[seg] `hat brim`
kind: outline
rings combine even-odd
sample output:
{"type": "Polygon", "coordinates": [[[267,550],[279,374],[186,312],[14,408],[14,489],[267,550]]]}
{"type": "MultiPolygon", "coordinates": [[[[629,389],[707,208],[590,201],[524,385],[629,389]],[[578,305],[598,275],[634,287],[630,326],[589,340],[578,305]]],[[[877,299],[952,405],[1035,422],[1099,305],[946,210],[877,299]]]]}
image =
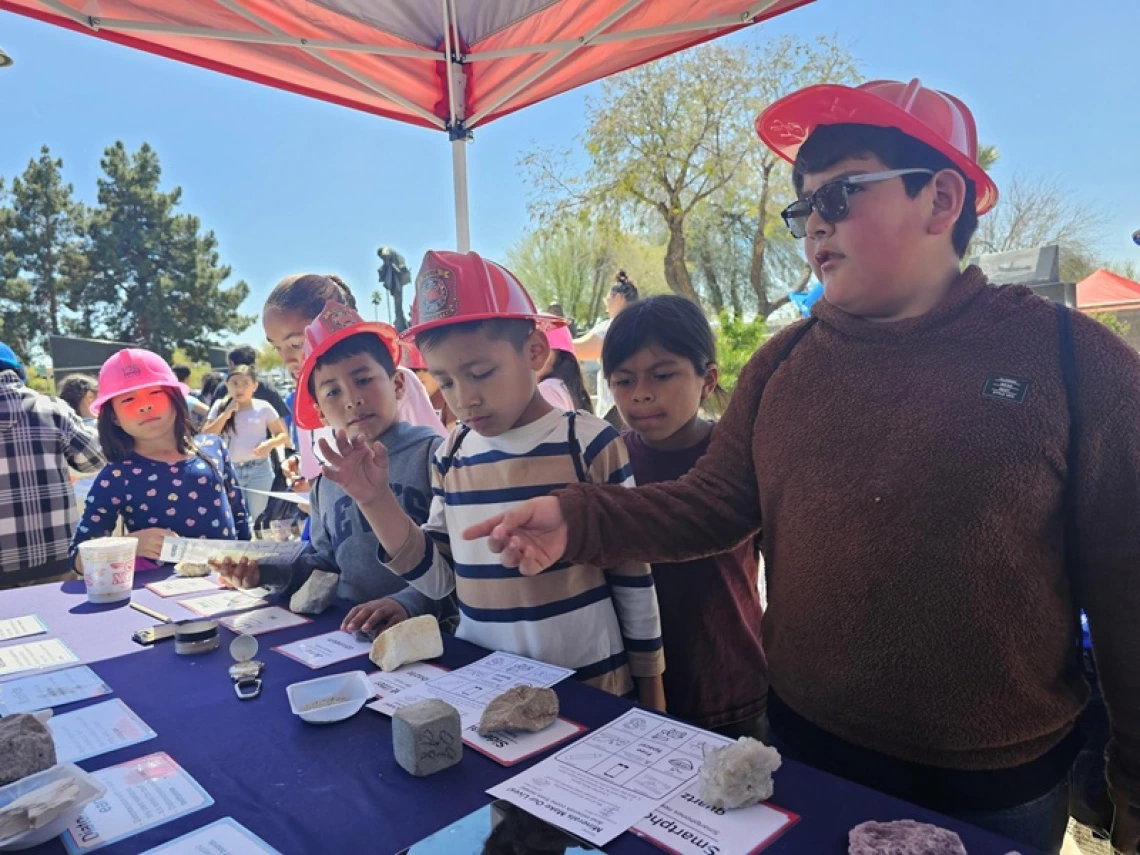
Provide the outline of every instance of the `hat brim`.
{"type": "Polygon", "coordinates": [[[131,386],[125,389],[119,390],[111,394],[98,397],[91,403],[90,408],[93,415],[98,416],[104,405],[115,398],[150,387],[155,386],[176,390],[181,393],[184,398],[190,394],[190,390],[188,386],[180,382],[175,383],[159,382],[147,382],[131,386]]]}
{"type": "Polygon", "coordinates": [[[401,360],[401,353],[398,337],[393,335],[394,329],[387,324],[376,322],[366,322],[343,328],[330,335],[307,355],[297,381],[294,408],[294,420],[299,427],[309,430],[316,430],[325,426],[315,399],[309,392],[309,379],[318,359],[338,343],[356,335],[373,334],[383,341],[392,359],[394,367],[399,367],[401,360]]]}
{"type": "Polygon", "coordinates": [[[456,324],[498,319],[505,319],[528,320],[534,321],[538,329],[544,331],[568,325],[568,319],[544,313],[476,313],[433,320],[411,327],[400,334],[400,340],[413,344],[417,335],[429,330],[456,324]]]}
{"type": "Polygon", "coordinates": [[[800,147],[818,127],[836,124],[858,124],[897,129],[942,153],[974,183],[976,191],[976,211],[978,215],[985,214],[997,204],[999,194],[996,184],[984,170],[964,153],[950,145],[926,125],[901,108],[875,95],[855,88],[832,84],[826,84],[803,89],[775,102],[756,118],[755,127],[759,138],[782,159],[794,163],[800,147]]]}

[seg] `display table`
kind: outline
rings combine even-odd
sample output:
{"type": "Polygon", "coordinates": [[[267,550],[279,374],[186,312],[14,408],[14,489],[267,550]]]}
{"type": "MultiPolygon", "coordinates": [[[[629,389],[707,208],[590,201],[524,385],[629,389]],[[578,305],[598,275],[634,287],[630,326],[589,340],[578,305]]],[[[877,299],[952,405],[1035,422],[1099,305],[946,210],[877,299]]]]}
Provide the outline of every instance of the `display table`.
{"type": "MultiPolygon", "coordinates": [[[[171,640],[146,650],[130,641],[131,632],[156,622],[126,605],[94,606],[86,602],[82,581],[0,592],[0,618],[35,613],[48,625],[48,637],[62,638],[157,735],[156,739],[79,763],[89,772],[161,750],[171,754],[216,801],[212,806],[98,851],[109,853],[137,853],[229,815],[283,853],[395,853],[492,801],[483,791],[519,772],[527,763],[508,769],[471,750],[459,766],[422,780],[409,776],[393,761],[390,719],[366,708],[346,722],[320,726],[303,723],[290,712],[285,690],[287,684],[341,671],[376,669],[363,656],[315,672],[269,648],[336,629],[345,611],[336,608],[308,624],[259,636],[264,688],[260,699],[243,702],[236,699],[227,670],[232,661],[226,651],[233,634],[223,628],[220,650],[199,656],[176,656],[171,640]]],[[[931,822],[958,832],[971,855],[1005,855],[1013,850],[1032,855],[1028,848],[793,762],[786,762],[777,773],[774,803],[800,816],[800,821],[766,850],[774,855],[846,853],[848,830],[862,821],[908,819],[931,822]]],[[[629,709],[630,703],[570,680],[556,686],[564,716],[595,729],[629,709]]],[[[160,598],[140,586],[166,577],[165,571],[151,571],[137,577],[134,600],[178,620],[194,616],[171,599],[160,598]]],[[[447,637],[442,665],[453,669],[486,655],[484,650],[447,637]]],[[[658,853],[652,845],[627,833],[606,848],[613,853],[658,853]]],[[[66,850],[57,839],[30,852],[60,853],[66,850]]],[[[63,713],[107,697],[60,708],[63,713]]]]}

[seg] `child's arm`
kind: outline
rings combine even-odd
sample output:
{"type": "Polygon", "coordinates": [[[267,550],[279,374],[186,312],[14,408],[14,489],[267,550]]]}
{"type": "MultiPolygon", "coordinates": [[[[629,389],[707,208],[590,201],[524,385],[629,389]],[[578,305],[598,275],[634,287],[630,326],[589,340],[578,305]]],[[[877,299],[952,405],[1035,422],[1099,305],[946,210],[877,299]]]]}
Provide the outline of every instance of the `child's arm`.
{"type": "Polygon", "coordinates": [[[277,417],[267,425],[272,437],[261,443],[252,451],[256,458],[268,458],[274,449],[284,446],[289,445],[289,435],[283,420],[277,417]]]}
{"type": "MultiPolygon", "coordinates": [[[[380,542],[381,559],[391,571],[431,599],[443,599],[454,590],[455,580],[441,497],[434,497],[428,522],[421,529],[406,513],[389,486],[389,463],[386,448],[378,441],[370,444],[360,435],[349,441],[344,431],[337,431],[333,444],[322,438],[320,442],[322,454],[328,462],[323,471],[324,476],[335,482],[354,500],[380,542]]],[[[437,472],[433,466],[433,488],[439,488],[437,472]]]]}
{"type": "Polygon", "coordinates": [[[236,400],[232,400],[223,410],[218,403],[212,408],[201,430],[202,433],[208,434],[221,435],[223,429],[233,414],[237,412],[238,406],[236,400]]]}

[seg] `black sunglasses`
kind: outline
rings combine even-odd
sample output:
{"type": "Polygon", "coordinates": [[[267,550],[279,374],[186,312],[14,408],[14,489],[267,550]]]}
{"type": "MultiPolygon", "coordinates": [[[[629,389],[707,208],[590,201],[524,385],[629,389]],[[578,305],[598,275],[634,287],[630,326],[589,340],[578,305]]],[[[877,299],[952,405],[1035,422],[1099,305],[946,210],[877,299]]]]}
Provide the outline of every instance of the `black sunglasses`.
{"type": "Polygon", "coordinates": [[[906,168],[874,173],[850,175],[824,184],[807,197],[796,201],[784,209],[780,215],[794,238],[801,239],[807,237],[807,221],[812,211],[816,211],[825,222],[833,225],[844,219],[850,212],[850,194],[866,189],[861,185],[883,181],[911,174],[935,175],[934,170],[922,168],[906,168]]]}

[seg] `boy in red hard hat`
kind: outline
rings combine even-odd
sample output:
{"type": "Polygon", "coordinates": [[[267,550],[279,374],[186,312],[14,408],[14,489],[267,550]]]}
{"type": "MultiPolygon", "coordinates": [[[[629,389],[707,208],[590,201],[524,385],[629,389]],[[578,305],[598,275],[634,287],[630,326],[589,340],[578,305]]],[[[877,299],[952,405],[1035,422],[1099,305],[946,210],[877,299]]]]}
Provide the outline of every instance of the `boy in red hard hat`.
{"type": "Polygon", "coordinates": [[[590,415],[556,410],[541,395],[536,379],[551,350],[544,330],[566,324],[564,319],[538,313],[529,295],[510,271],[476,254],[428,251],[417,277],[411,327],[403,336],[415,342],[459,423],[434,457],[431,514],[422,527],[404,513],[388,487],[388,459],[382,446],[338,434],[334,447],[321,446],[330,464],[324,472],[354,498],[389,556],[388,567],[430,598],[444,598],[454,591],[461,612],[457,636],[486,648],[518,654],[575,670],[578,678],[613,694],[636,694],[644,705],[663,710],[663,656],[658,606],[650,568],[640,561],[565,564],[556,574],[536,580],[500,566],[485,542],[463,541],[457,534],[478,520],[569,483],[633,484],[628,456],[620,437],[608,424],[590,415]]]}
{"type": "Polygon", "coordinates": [[[978,217],[996,204],[997,189],[978,164],[974,120],[961,100],[913,82],[876,81],[859,87],[815,86],[776,102],[756,122],[761,139],[793,164],[798,200],[782,214],[825,290],[812,315],[761,346],[744,371],[707,455],[680,481],[627,490],[577,484],[471,528],[468,537],[489,536],[503,563],[535,574],[556,561],[682,560],[723,550],[762,527],[770,600],[762,627],[770,679],[769,718],[775,741],[788,755],[1043,849],[1058,851],[1067,820],[1067,775],[1082,740],[1073,727],[1089,693],[1080,668],[1078,606],[1088,613],[1102,685],[1114,727],[1107,772],[1116,806],[1115,842],[1122,851],[1136,851],[1140,795],[1140,512],[1140,357],[1100,324],[1043,300],[1023,287],[992,287],[977,267],[960,268],[978,217]]]}

